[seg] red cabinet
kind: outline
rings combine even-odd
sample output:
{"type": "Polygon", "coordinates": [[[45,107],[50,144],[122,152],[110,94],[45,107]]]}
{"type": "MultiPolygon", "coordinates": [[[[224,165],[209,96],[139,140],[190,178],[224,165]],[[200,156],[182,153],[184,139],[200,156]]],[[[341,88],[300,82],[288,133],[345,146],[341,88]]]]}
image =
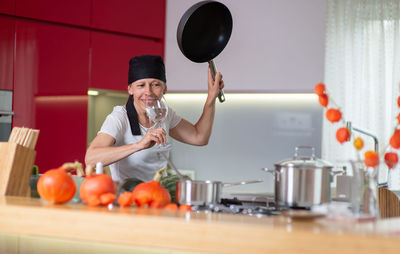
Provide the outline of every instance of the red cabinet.
{"type": "Polygon", "coordinates": [[[3,17],[5,16],[0,16],[0,90],[13,90],[13,77],[14,43],[15,20],[11,18],[3,17]]]}
{"type": "Polygon", "coordinates": [[[49,169],[61,166],[65,162],[78,160],[83,163],[86,150],[87,130],[87,116],[88,100],[87,96],[81,96],[39,96],[34,99],[36,111],[36,126],[40,131],[38,142],[36,148],[37,152],[36,163],[38,165],[41,173],[49,169]]]}
{"type": "Polygon", "coordinates": [[[41,130],[36,148],[37,154],[35,163],[39,166],[41,172],[60,166],[63,162],[78,160],[83,163],[87,144],[88,98],[87,93],[88,87],[125,91],[127,86],[129,58],[137,55],[148,54],[164,55],[165,8],[166,0],[113,0],[0,0],[0,12],[8,15],[0,15],[0,89],[14,90],[14,111],[13,126],[23,126],[41,130]]]}
{"type": "Polygon", "coordinates": [[[36,149],[37,153],[36,164],[44,170],[61,165],[65,161],[78,159],[82,161],[86,151],[87,101],[87,93],[89,77],[89,31],[78,29],[40,23],[24,21],[16,21],[16,51],[14,83],[14,126],[22,126],[40,129],[39,141],[36,149]]]}
{"type": "Polygon", "coordinates": [[[139,39],[131,37],[115,35],[97,32],[92,32],[91,76],[91,83],[88,85],[92,88],[126,91],[128,83],[128,75],[129,59],[134,56],[138,55],[149,54],[163,55],[163,43],[151,40],[139,39]]]}
{"type": "Polygon", "coordinates": [[[17,0],[1,0],[0,3],[0,13],[9,14],[15,14],[15,1],[17,0]]]}
{"type": "Polygon", "coordinates": [[[89,27],[90,23],[90,16],[91,0],[23,0],[16,0],[16,15],[36,19],[57,22],[89,27]]]}
{"type": "Polygon", "coordinates": [[[163,39],[164,38],[165,30],[166,0],[148,0],[144,1],[122,0],[116,0],[112,1],[108,0],[98,0],[93,1],[92,14],[92,27],[112,31],[147,37],[163,39]]]}
{"type": "Polygon", "coordinates": [[[34,22],[17,21],[16,32],[16,71],[19,75],[16,76],[15,84],[22,83],[34,87],[35,95],[86,95],[88,85],[89,53],[89,31],[84,30],[34,22]]]}

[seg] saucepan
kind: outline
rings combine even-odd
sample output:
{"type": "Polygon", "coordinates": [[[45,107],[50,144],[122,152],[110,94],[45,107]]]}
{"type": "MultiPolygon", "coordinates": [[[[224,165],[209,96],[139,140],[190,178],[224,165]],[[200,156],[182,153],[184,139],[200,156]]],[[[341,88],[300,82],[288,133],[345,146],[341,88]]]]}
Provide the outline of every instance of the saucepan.
{"type": "Polygon", "coordinates": [[[210,204],[217,204],[221,202],[221,195],[223,187],[263,182],[262,180],[258,180],[246,181],[239,182],[225,183],[218,181],[212,181],[208,180],[204,181],[195,180],[187,180],[183,181],[181,180],[176,182],[176,199],[179,204],[197,205],[210,204]]]}
{"type": "Polygon", "coordinates": [[[164,153],[160,153],[167,161],[169,165],[176,173],[179,176],[180,180],[176,182],[176,200],[179,204],[198,205],[212,204],[216,204],[220,203],[222,190],[224,186],[226,187],[231,186],[240,185],[263,182],[263,180],[257,180],[237,182],[228,183],[224,183],[219,181],[212,181],[208,180],[204,181],[196,180],[185,180],[183,176],[179,171],[174,164],[164,153]]]}
{"type": "MultiPolygon", "coordinates": [[[[232,17],[228,8],[222,3],[214,1],[202,1],[194,5],[185,12],[179,23],[177,31],[177,39],[179,47],[183,54],[191,61],[198,63],[208,62],[209,64],[212,76],[215,80],[215,75],[217,71],[213,59],[220,54],[227,44],[230,38],[232,31],[232,17]]],[[[220,102],[225,101],[224,93],[220,89],[218,96],[220,102]]]]}

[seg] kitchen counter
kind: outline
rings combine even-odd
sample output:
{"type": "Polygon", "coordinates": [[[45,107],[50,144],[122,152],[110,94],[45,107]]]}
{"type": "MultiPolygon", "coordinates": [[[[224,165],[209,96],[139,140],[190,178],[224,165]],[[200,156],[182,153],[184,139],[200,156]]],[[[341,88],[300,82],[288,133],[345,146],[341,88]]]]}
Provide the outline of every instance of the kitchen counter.
{"type": "Polygon", "coordinates": [[[261,217],[215,213],[204,213],[169,211],[158,209],[136,208],[124,208],[90,207],[80,204],[50,205],[39,199],[14,197],[0,197],[0,234],[15,236],[44,237],[55,240],[60,239],[91,244],[109,244],[116,247],[126,246],[136,247],[146,253],[197,252],[228,253],[278,253],[282,252],[299,253],[378,253],[399,253],[400,245],[400,218],[385,219],[373,222],[335,221],[324,218],[312,220],[295,220],[282,216],[261,217]]]}

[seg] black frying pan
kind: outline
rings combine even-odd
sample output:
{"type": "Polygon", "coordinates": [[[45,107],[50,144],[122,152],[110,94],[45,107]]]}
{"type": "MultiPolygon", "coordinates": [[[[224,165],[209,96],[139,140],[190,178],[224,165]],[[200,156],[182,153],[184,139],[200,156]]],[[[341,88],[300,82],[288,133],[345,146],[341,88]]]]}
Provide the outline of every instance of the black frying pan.
{"type": "MultiPolygon", "coordinates": [[[[230,38],[232,30],[232,17],[228,8],[220,2],[212,1],[202,1],[194,5],[187,10],[182,17],[179,23],[177,31],[177,39],[179,47],[183,54],[191,61],[198,63],[208,62],[213,77],[215,80],[216,68],[213,59],[220,54],[227,44],[230,38]]],[[[220,102],[225,101],[224,93],[220,89],[218,96],[220,102]]]]}

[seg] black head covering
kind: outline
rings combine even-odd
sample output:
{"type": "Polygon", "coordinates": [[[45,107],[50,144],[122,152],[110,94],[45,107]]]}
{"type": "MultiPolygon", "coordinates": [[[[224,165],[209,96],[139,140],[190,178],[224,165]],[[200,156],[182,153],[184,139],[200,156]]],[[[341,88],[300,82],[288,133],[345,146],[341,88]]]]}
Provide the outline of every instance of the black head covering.
{"type": "MultiPolygon", "coordinates": [[[[135,81],[146,78],[155,78],[160,80],[166,83],[165,69],[162,57],[161,56],[145,55],[137,56],[130,59],[129,64],[128,81],[128,85],[135,81]]],[[[136,110],[133,104],[133,97],[134,96],[130,95],[126,104],[126,108],[128,117],[130,123],[131,131],[133,135],[141,135],[141,133],[136,110]]]]}
{"type": "Polygon", "coordinates": [[[160,80],[166,82],[165,67],[161,56],[147,55],[141,55],[143,56],[138,56],[131,58],[129,62],[128,83],[129,84],[140,79],[149,78],[155,78],[160,80]]]}

